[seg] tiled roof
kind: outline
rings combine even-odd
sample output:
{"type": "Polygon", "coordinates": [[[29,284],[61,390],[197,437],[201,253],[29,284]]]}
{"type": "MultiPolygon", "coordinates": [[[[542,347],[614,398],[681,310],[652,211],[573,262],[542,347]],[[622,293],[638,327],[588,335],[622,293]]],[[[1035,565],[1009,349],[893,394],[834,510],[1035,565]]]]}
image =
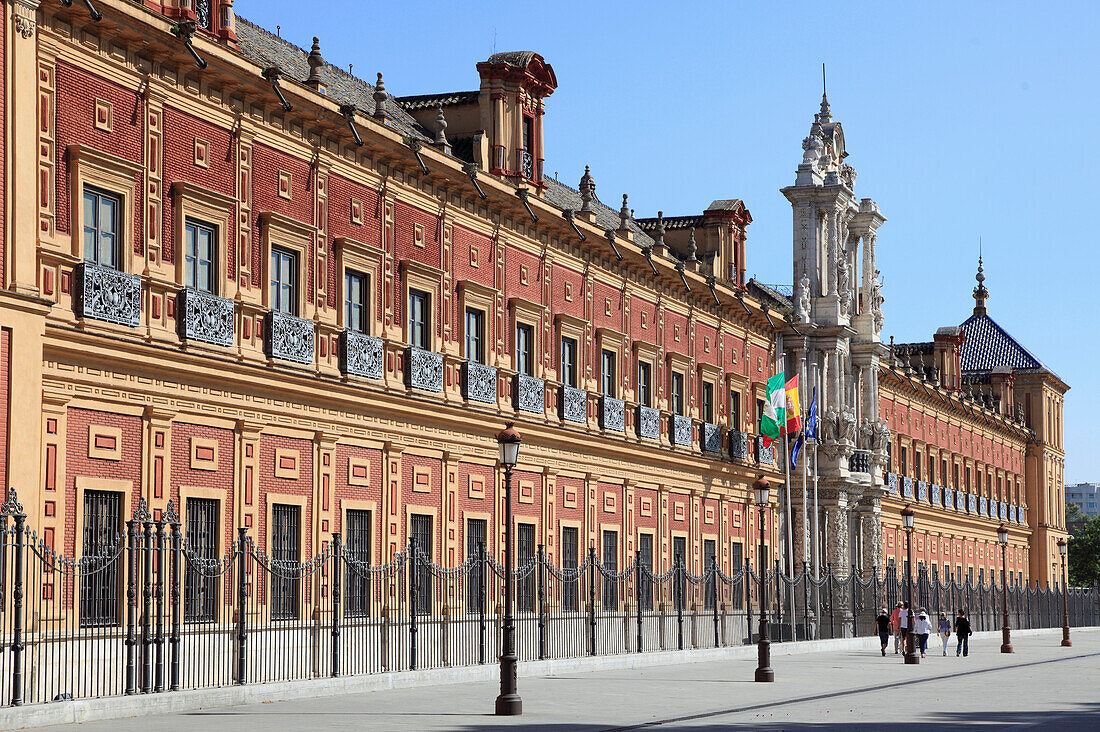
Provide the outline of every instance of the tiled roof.
{"type": "Polygon", "coordinates": [[[440,106],[446,107],[458,105],[477,104],[480,92],[476,91],[468,91],[421,95],[397,97],[396,101],[404,108],[409,111],[415,111],[425,109],[434,109],[440,106]]]}
{"type": "Polygon", "coordinates": [[[502,63],[521,68],[526,68],[535,54],[533,51],[513,51],[511,52],[503,52],[494,54],[488,58],[487,62],[491,64],[502,63]]]}
{"type": "Polygon", "coordinates": [[[1015,369],[1042,369],[1044,365],[986,314],[974,314],[960,326],[966,337],[961,350],[961,368],[963,372],[990,371],[999,366],[1005,366],[1015,369]]]}
{"type": "Polygon", "coordinates": [[[760,282],[752,278],[750,278],[746,286],[749,294],[759,300],[769,302],[769,306],[781,310],[793,310],[793,304],[791,298],[774,287],[760,282]]]}
{"type": "MultiPolygon", "coordinates": [[[[702,228],[705,222],[703,215],[689,215],[687,216],[676,216],[664,217],[663,220],[666,230],[684,229],[693,228],[702,228]]],[[[655,231],[657,226],[657,218],[646,217],[638,220],[638,224],[644,231],[655,231]]]]}
{"type": "MultiPolygon", "coordinates": [[[[308,52],[237,15],[237,34],[242,54],[262,67],[278,66],[285,81],[302,83],[309,75],[308,52]]],[[[374,86],[326,62],[319,70],[327,95],[338,102],[354,104],[364,116],[373,114],[375,103],[373,98],[374,86]]],[[[404,110],[391,95],[385,102],[388,123],[396,132],[424,141],[431,141],[435,137],[404,110]]]]}
{"type": "MultiPolygon", "coordinates": [[[[579,210],[581,206],[581,197],[578,191],[552,178],[543,178],[546,188],[544,195],[545,200],[562,209],[568,209],[579,210]]],[[[592,208],[596,214],[596,225],[605,230],[617,230],[620,225],[619,211],[611,208],[601,203],[597,200],[592,201],[592,208]]],[[[641,246],[652,245],[652,240],[632,218],[628,222],[628,226],[634,233],[635,243],[641,246]]]]}

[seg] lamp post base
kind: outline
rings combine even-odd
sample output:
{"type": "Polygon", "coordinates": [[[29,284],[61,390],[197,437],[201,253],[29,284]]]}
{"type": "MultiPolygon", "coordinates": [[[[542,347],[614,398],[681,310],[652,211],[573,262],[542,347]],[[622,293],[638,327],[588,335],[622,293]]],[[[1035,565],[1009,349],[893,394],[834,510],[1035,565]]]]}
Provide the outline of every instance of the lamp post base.
{"type": "MultiPolygon", "coordinates": [[[[916,649],[915,634],[911,633],[907,633],[905,643],[904,664],[909,665],[920,665],[920,657],[916,649]]],[[[912,617],[910,614],[910,623],[912,623],[912,617]]]]}
{"type": "Polygon", "coordinates": [[[522,714],[522,701],[518,694],[509,694],[507,695],[501,695],[496,698],[495,713],[498,716],[518,716],[522,714]]]}
{"type": "Polygon", "coordinates": [[[1014,652],[1012,645],[1008,643],[1002,643],[1000,650],[1001,653],[1008,653],[1010,654],[1014,652]]]}
{"type": "Polygon", "coordinates": [[[1069,633],[1068,628],[1063,628],[1063,638],[1061,642],[1061,647],[1072,647],[1072,642],[1069,637],[1069,633]]]}
{"type": "Polygon", "coordinates": [[[755,682],[774,682],[775,678],[773,669],[769,668],[757,668],[755,672],[755,682]]]}

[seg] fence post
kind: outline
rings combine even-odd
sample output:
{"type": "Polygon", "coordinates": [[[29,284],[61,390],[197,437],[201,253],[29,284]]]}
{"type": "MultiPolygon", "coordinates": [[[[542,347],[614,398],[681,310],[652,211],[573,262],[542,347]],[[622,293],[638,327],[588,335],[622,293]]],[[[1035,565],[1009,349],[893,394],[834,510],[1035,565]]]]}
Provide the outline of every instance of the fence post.
{"type": "Polygon", "coordinates": [[[716,555],[711,558],[712,592],[712,617],[714,629],[715,647],[721,647],[719,632],[719,623],[718,600],[719,595],[718,586],[719,581],[716,555]]]}
{"type": "Polygon", "coordinates": [[[803,589],[804,611],[804,640],[810,640],[809,607],[810,596],[809,589],[809,583],[810,579],[808,562],[803,561],[803,589]]]}
{"type": "Polygon", "coordinates": [[[776,615],[776,624],[778,632],[778,636],[775,640],[782,643],[783,625],[783,603],[784,597],[782,589],[782,581],[780,565],[780,561],[777,557],[774,564],[775,569],[776,601],[777,612],[776,615]]]}
{"type": "Polygon", "coordinates": [[[859,581],[857,573],[857,568],[854,563],[851,567],[851,574],[850,578],[851,586],[851,608],[853,619],[853,623],[852,627],[853,633],[853,638],[858,636],[858,613],[856,599],[859,581]]]}
{"type": "Polygon", "coordinates": [[[154,668],[155,680],[153,690],[158,693],[164,691],[164,604],[165,574],[164,554],[165,524],[163,512],[160,519],[155,522],[156,565],[155,580],[155,630],[154,641],[155,663],[154,668]]]}
{"type": "Polygon", "coordinates": [[[417,636],[418,632],[417,621],[419,598],[419,574],[418,570],[419,560],[419,555],[416,538],[412,537],[409,544],[409,550],[411,562],[409,576],[410,620],[409,630],[410,638],[410,661],[409,670],[417,670],[417,636]]]}
{"type": "Polygon", "coordinates": [[[745,604],[747,625],[746,639],[745,644],[752,645],[752,635],[753,619],[751,596],[751,586],[750,561],[746,556],[743,577],[743,592],[745,604]]]}
{"type": "Polygon", "coordinates": [[[134,654],[135,638],[135,617],[137,601],[136,595],[137,552],[135,527],[136,523],[133,519],[126,521],[127,527],[128,544],[127,557],[127,630],[125,642],[126,651],[125,670],[125,695],[136,695],[136,671],[134,654]]]}
{"type": "Polygon", "coordinates": [[[333,532],[332,536],[333,558],[332,573],[332,625],[331,638],[332,648],[331,652],[332,658],[331,676],[335,677],[340,676],[341,671],[340,654],[340,615],[342,595],[341,581],[342,569],[342,549],[340,532],[333,532]]]}
{"type": "Polygon", "coordinates": [[[544,567],[545,559],[544,544],[539,544],[537,549],[538,553],[537,558],[537,591],[538,613],[539,660],[546,659],[547,642],[545,609],[545,582],[544,567]]]}
{"type": "Polygon", "coordinates": [[[834,615],[833,581],[834,579],[830,563],[826,565],[826,576],[829,613],[830,640],[835,638],[834,615]]]}
{"type": "Polygon", "coordinates": [[[682,555],[678,553],[675,558],[675,570],[674,580],[676,583],[676,590],[675,595],[677,616],[678,634],[678,650],[684,650],[683,629],[684,587],[684,567],[682,555]]]}
{"type": "Polygon", "coordinates": [[[243,527],[239,527],[236,553],[237,569],[237,630],[236,634],[237,644],[237,684],[242,685],[246,683],[246,614],[248,546],[247,529],[243,527]]]}
{"type": "Polygon", "coordinates": [[[594,546],[590,546],[589,551],[589,625],[590,655],[595,656],[597,652],[596,643],[596,621],[595,598],[596,566],[596,554],[594,546]]]}
{"type": "Polygon", "coordinates": [[[23,702],[23,636],[24,578],[25,513],[17,498],[16,490],[12,487],[8,493],[8,497],[3,505],[2,512],[14,517],[15,540],[14,545],[13,608],[12,641],[11,647],[12,657],[12,687],[11,702],[12,706],[20,706],[23,702]]]}
{"type": "Polygon", "coordinates": [[[482,539],[477,545],[478,549],[478,588],[477,593],[479,624],[479,664],[484,664],[486,660],[486,619],[485,614],[486,592],[485,580],[486,554],[485,543],[482,539]]]}
{"type": "Polygon", "coordinates": [[[144,499],[140,499],[139,512],[146,514],[142,520],[144,527],[144,535],[142,565],[142,615],[141,626],[142,666],[140,690],[144,693],[152,692],[152,658],[151,647],[153,643],[152,630],[150,626],[153,588],[153,549],[154,533],[153,524],[147,511],[144,499]]]}
{"type": "Polygon", "coordinates": [[[635,563],[636,617],[637,626],[636,639],[636,652],[643,652],[643,610],[642,601],[643,593],[642,589],[643,579],[642,554],[640,549],[636,551],[635,563]]]}
{"type": "Polygon", "coordinates": [[[179,516],[171,499],[166,506],[165,518],[169,523],[171,535],[170,541],[171,567],[171,587],[170,591],[171,613],[169,683],[169,691],[178,691],[180,664],[179,654],[181,621],[180,605],[181,593],[180,587],[181,547],[181,529],[179,516]]]}

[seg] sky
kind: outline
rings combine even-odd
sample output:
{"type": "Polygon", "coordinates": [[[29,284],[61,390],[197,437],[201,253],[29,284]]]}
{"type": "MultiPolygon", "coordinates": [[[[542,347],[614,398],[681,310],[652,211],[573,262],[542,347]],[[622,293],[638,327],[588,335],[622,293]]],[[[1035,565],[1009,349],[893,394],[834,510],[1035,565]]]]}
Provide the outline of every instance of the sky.
{"type": "Polygon", "coordinates": [[[1100,45],[1093,36],[1100,23],[1100,3],[952,3],[544,2],[344,1],[236,0],[236,13],[307,49],[317,35],[326,60],[370,81],[381,70],[390,94],[404,95],[478,89],[476,63],[499,51],[535,50],[554,67],[559,86],[546,103],[544,171],[575,187],[589,164],[601,199],[615,207],[626,192],[637,216],[698,214],[714,199],[742,198],[754,218],[747,237],[747,272],[765,283],[791,283],[792,216],[780,189],[793,183],[802,143],[821,98],[821,64],[825,62],[833,116],[844,125],[848,160],[859,172],[855,193],[875,200],[888,220],[879,231],[876,260],[884,278],[886,325],[882,335],[901,342],[930,340],[937,327],[961,324],[972,312],[979,239],[983,250],[990,316],[1071,386],[1065,405],[1066,484],[1100,481],[1100,450],[1088,448],[1100,396],[1096,326],[1100,311],[1094,292],[1100,261],[1089,227],[1100,214],[1092,185],[1100,152],[1100,45]]]}

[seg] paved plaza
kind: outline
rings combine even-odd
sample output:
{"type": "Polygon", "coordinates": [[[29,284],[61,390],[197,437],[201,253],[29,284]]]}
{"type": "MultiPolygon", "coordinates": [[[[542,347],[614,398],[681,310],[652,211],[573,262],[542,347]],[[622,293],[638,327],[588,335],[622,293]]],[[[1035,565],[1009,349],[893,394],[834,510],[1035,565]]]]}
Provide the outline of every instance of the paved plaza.
{"type": "Polygon", "coordinates": [[[854,650],[774,657],[775,684],[753,683],[754,660],[747,659],[519,679],[525,715],[502,720],[491,715],[497,688],[492,682],[461,683],[243,706],[49,728],[85,732],[212,729],[223,732],[265,730],[492,730],[499,729],[604,731],[646,729],[710,730],[729,729],[881,729],[981,726],[1000,728],[1100,729],[1100,630],[1075,631],[1073,648],[1061,648],[1059,630],[1015,638],[1015,655],[999,654],[999,641],[988,637],[976,641],[967,659],[930,653],[919,666],[905,666],[898,655],[854,650]]]}

